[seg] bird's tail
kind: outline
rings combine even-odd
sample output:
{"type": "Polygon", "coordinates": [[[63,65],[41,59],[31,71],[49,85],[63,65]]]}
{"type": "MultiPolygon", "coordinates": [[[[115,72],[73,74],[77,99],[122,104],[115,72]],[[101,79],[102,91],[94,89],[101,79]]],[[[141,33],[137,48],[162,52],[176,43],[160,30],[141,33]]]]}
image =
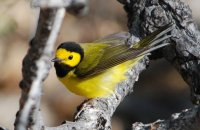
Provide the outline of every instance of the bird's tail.
{"type": "Polygon", "coordinates": [[[165,42],[161,43],[163,41],[171,37],[172,36],[171,34],[167,35],[166,34],[171,31],[174,27],[175,26],[171,23],[169,24],[168,24],[164,26],[160,29],[159,29],[151,34],[147,36],[143,39],[137,43],[131,46],[131,48],[140,49],[144,51],[141,51],[142,53],[138,55],[138,57],[149,53],[155,50],[163,47],[170,44],[170,43],[165,42]]]}

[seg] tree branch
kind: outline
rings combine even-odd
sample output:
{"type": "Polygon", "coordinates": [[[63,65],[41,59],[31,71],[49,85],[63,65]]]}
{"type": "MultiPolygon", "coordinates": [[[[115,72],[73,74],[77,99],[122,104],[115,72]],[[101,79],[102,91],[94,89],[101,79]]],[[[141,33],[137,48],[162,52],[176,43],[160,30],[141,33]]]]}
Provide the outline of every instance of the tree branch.
{"type": "Polygon", "coordinates": [[[30,43],[30,47],[28,52],[23,61],[23,66],[22,70],[23,78],[21,82],[20,81],[20,86],[22,90],[22,94],[20,100],[20,109],[17,115],[15,123],[15,129],[18,130],[26,130],[27,128],[36,129],[40,130],[43,124],[43,122],[37,122],[42,120],[38,120],[39,114],[40,101],[42,92],[42,84],[43,80],[47,77],[51,65],[50,60],[52,56],[53,52],[53,48],[58,35],[59,30],[65,13],[65,9],[63,8],[59,8],[61,9],[43,9],[40,11],[40,15],[38,23],[38,27],[35,36],[30,43]]]}
{"type": "Polygon", "coordinates": [[[31,2],[31,6],[33,7],[48,8],[46,7],[51,8],[59,8],[68,7],[76,4],[77,5],[81,4],[86,5],[87,1],[88,0],[55,0],[57,1],[53,0],[32,0],[31,2]]]}
{"type": "Polygon", "coordinates": [[[69,14],[70,13],[77,15],[77,14],[80,15],[85,15],[83,14],[87,13],[88,9],[88,0],[55,0],[57,1],[53,0],[32,0],[31,2],[31,6],[33,7],[48,8],[61,8],[65,7],[69,14]]]}
{"type": "MultiPolygon", "coordinates": [[[[176,24],[176,29],[173,30],[173,37],[170,42],[172,43],[171,45],[162,49],[161,51],[153,52],[152,59],[161,58],[164,56],[179,72],[182,76],[185,81],[190,85],[191,91],[191,99],[194,104],[199,104],[200,98],[200,59],[199,61],[200,53],[199,54],[200,46],[200,33],[198,30],[197,25],[193,22],[191,10],[188,5],[179,0],[130,0],[132,1],[124,0],[117,0],[123,4],[128,16],[128,27],[131,34],[140,38],[146,35],[151,32],[157,28],[172,22],[176,24]]],[[[175,115],[177,116],[172,115],[172,118],[168,120],[159,120],[151,124],[133,123],[133,129],[141,130],[154,129],[160,129],[164,130],[173,129],[190,129],[194,126],[200,126],[199,120],[199,116],[200,110],[198,106],[182,112],[175,115]]],[[[196,129],[200,127],[195,127],[196,129]]]]}
{"type": "MultiPolygon", "coordinates": [[[[200,33],[198,30],[197,25],[193,22],[191,10],[188,5],[184,3],[179,0],[158,0],[160,1],[154,0],[133,0],[129,1],[123,0],[118,0],[123,3],[125,9],[128,14],[128,26],[130,33],[136,36],[141,37],[151,32],[157,28],[172,22],[176,24],[176,28],[173,32],[174,38],[170,41],[172,42],[171,46],[167,47],[162,50],[164,55],[160,55],[160,57],[164,56],[169,62],[173,64],[180,73],[185,81],[190,85],[191,89],[191,95],[193,103],[199,104],[200,96],[200,59],[199,61],[200,55],[199,51],[200,49],[200,33]]],[[[156,53],[154,53],[154,57],[158,57],[156,53]]]]}
{"type": "Polygon", "coordinates": [[[187,109],[183,111],[180,113],[173,114],[170,119],[166,120],[158,120],[155,122],[149,124],[145,124],[138,122],[139,123],[134,123],[132,127],[132,130],[165,130],[198,130],[200,127],[200,122],[199,124],[200,118],[200,107],[198,106],[196,106],[191,109],[187,109]]]}

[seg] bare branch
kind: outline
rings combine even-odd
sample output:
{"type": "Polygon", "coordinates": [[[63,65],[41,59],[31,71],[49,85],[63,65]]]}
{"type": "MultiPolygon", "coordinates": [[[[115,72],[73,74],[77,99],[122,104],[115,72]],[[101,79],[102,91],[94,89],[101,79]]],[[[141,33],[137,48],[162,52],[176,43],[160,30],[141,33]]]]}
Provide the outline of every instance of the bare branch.
{"type": "Polygon", "coordinates": [[[148,124],[138,123],[134,123],[132,127],[133,130],[166,130],[199,130],[200,128],[200,122],[199,124],[200,116],[200,107],[198,106],[195,107],[191,109],[187,109],[185,110],[180,113],[173,114],[171,118],[168,120],[159,120],[155,122],[148,124]]]}
{"type": "MultiPolygon", "coordinates": [[[[125,0],[117,0],[124,4],[125,9],[128,14],[128,25],[130,32],[135,36],[142,37],[146,35],[156,29],[156,28],[172,22],[176,24],[176,29],[173,30],[173,34],[174,38],[169,42],[174,43],[169,46],[164,48],[163,48],[162,52],[154,52],[151,58],[162,58],[163,56],[170,62],[171,62],[180,73],[186,82],[190,85],[191,89],[191,97],[193,103],[199,104],[200,98],[200,59],[199,61],[200,53],[199,54],[200,46],[200,33],[198,30],[197,26],[193,21],[192,17],[192,13],[188,5],[179,0],[162,0],[158,1],[144,0],[131,0],[133,1],[125,0]]],[[[155,122],[150,124],[136,123],[133,124],[133,129],[144,130],[153,129],[158,130],[179,129],[183,130],[190,129],[194,128],[195,130],[200,127],[199,116],[199,106],[198,106],[182,112],[178,114],[172,115],[172,118],[168,120],[159,120],[155,122]]]]}
{"type": "Polygon", "coordinates": [[[55,0],[57,1],[53,0],[32,0],[31,2],[31,6],[34,7],[48,8],[46,7],[51,8],[64,8],[62,7],[68,8],[66,7],[77,5],[77,6],[79,5],[86,6],[87,2],[87,0],[55,0]]]}
{"type": "Polygon", "coordinates": [[[87,13],[88,9],[88,0],[55,0],[57,1],[53,0],[32,0],[31,2],[31,6],[33,7],[48,8],[66,8],[66,11],[67,9],[68,13],[70,13],[74,15],[83,15],[87,13]]]}
{"type": "MultiPolygon", "coordinates": [[[[173,32],[174,37],[171,41],[173,44],[169,47],[164,48],[163,51],[164,56],[169,62],[171,62],[180,73],[186,82],[190,85],[191,89],[191,95],[193,103],[199,104],[200,96],[200,59],[199,61],[200,55],[199,51],[200,49],[200,33],[198,30],[197,25],[193,22],[191,10],[188,5],[179,0],[161,0],[157,1],[157,0],[153,1],[147,0],[139,1],[141,0],[130,0],[132,1],[124,0],[118,0],[123,3],[125,9],[128,14],[128,26],[131,33],[139,37],[143,37],[157,28],[172,22],[176,24],[176,28],[173,32]]],[[[157,58],[158,53],[154,55],[157,58]]],[[[163,56],[160,52],[160,57],[163,57],[163,56]]]]}
{"type": "Polygon", "coordinates": [[[40,102],[40,100],[42,92],[42,84],[43,80],[47,77],[50,67],[51,66],[50,59],[52,56],[53,52],[53,48],[58,35],[59,30],[65,13],[65,8],[60,8],[62,9],[55,9],[53,10],[49,9],[45,9],[41,10],[36,34],[33,40],[31,41],[29,50],[23,61],[23,66],[22,71],[23,75],[23,79],[20,83],[20,86],[22,90],[22,93],[20,101],[20,109],[17,115],[17,117],[15,123],[15,129],[18,130],[25,130],[28,128],[36,129],[40,130],[42,126],[42,122],[38,122],[40,102]]]}
{"type": "Polygon", "coordinates": [[[31,6],[34,7],[39,7],[43,8],[48,7],[50,8],[55,7],[53,8],[68,7],[70,4],[71,6],[71,4],[73,0],[55,0],[57,1],[53,0],[32,0],[31,2],[31,6]]]}

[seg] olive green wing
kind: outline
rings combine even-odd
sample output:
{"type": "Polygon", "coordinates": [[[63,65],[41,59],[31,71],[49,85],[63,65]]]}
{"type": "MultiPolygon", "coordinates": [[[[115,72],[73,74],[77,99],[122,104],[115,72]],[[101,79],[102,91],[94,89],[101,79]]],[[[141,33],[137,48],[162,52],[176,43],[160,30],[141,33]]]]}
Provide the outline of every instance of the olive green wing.
{"type": "MultiPolygon", "coordinates": [[[[168,44],[164,44],[156,45],[160,42],[170,37],[170,35],[164,36],[163,35],[172,30],[172,26],[171,25],[167,25],[157,31],[156,31],[131,47],[126,46],[123,42],[126,40],[121,40],[123,44],[117,43],[119,44],[114,44],[111,42],[107,42],[107,44],[105,39],[97,41],[99,42],[97,43],[91,44],[91,46],[87,45],[88,49],[86,48],[87,51],[83,61],[80,63],[75,72],[79,78],[80,77],[84,78],[86,77],[97,74],[106,70],[112,67],[122,63],[124,62],[135,58],[146,54],[154,50],[164,46],[168,44]],[[100,50],[98,46],[103,46],[100,50]],[[96,44],[95,46],[93,45],[96,44]]],[[[117,40],[117,37],[114,39],[117,40]]]]}
{"type": "Polygon", "coordinates": [[[81,44],[80,44],[84,51],[84,57],[80,63],[76,68],[76,71],[75,71],[78,76],[84,74],[85,74],[93,68],[97,66],[98,65],[101,58],[104,52],[105,48],[109,47],[110,46],[109,44],[95,43],[83,43],[81,44]]]}
{"type": "MultiPolygon", "coordinates": [[[[104,50],[103,54],[100,54],[102,55],[97,57],[99,58],[94,59],[92,63],[91,60],[85,60],[81,63],[80,63],[78,67],[77,67],[75,72],[78,77],[83,78],[97,74],[106,70],[117,65],[129,60],[133,59],[137,57],[148,49],[147,47],[139,49],[129,48],[127,46],[123,45],[124,46],[119,45],[119,48],[117,46],[113,51],[113,55],[110,54],[110,47],[104,49],[103,52],[104,50]],[[120,51],[115,51],[119,49],[120,51]],[[118,53],[115,53],[116,52],[118,53]]],[[[91,57],[93,57],[92,55],[91,57]]],[[[88,56],[87,57],[88,59],[88,56]]]]}
{"type": "Polygon", "coordinates": [[[92,43],[82,43],[80,44],[84,51],[84,57],[80,64],[77,67],[75,72],[78,76],[87,75],[89,71],[93,70],[96,66],[98,66],[100,62],[102,62],[103,58],[105,60],[110,58],[123,52],[130,48],[127,46],[125,46],[125,40],[127,39],[128,33],[119,33],[111,35],[99,40],[92,43]]]}

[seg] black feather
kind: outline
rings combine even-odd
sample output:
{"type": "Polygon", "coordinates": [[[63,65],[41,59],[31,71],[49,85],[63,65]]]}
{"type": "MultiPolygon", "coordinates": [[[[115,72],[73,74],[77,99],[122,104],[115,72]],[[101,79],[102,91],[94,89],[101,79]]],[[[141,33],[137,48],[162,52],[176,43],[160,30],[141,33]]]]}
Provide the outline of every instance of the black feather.
{"type": "Polygon", "coordinates": [[[84,52],[80,45],[75,42],[65,42],[61,44],[60,44],[57,49],[58,51],[59,48],[63,48],[67,50],[72,52],[76,52],[80,54],[81,55],[81,59],[83,59],[84,55],[84,52]]]}

